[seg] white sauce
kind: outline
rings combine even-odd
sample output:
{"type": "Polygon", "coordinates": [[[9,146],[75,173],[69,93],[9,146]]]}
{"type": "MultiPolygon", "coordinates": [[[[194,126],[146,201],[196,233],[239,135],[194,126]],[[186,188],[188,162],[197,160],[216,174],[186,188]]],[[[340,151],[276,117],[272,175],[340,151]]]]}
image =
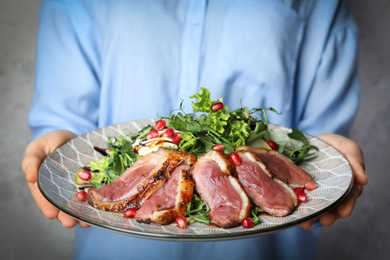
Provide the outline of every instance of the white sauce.
{"type": "MultiPolygon", "coordinates": [[[[163,147],[178,150],[178,146],[172,142],[172,138],[162,137],[162,136],[166,130],[167,129],[165,129],[161,131],[157,131],[159,132],[159,136],[158,138],[150,139],[143,140],[137,139],[133,146],[134,151],[136,151],[139,155],[144,156],[152,152],[153,152],[157,151],[159,147],[163,147]]],[[[178,132],[180,131],[176,131],[174,132],[178,132]]]]}

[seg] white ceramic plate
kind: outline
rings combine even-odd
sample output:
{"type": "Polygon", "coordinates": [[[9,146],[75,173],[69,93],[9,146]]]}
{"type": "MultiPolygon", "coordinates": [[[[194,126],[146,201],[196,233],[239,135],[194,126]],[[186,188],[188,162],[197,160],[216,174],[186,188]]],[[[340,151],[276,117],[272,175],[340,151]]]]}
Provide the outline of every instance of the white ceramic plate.
{"type": "MultiPolygon", "coordinates": [[[[319,148],[319,155],[300,166],[313,176],[318,188],[307,193],[308,199],[307,203],[300,204],[295,212],[285,217],[260,216],[260,224],[251,229],[245,229],[240,226],[235,228],[225,229],[198,223],[191,224],[185,229],[178,229],[175,223],[169,225],[147,224],[139,223],[134,219],[125,219],[121,213],[104,212],[89,206],[87,202],[80,202],[75,199],[75,194],[79,191],[79,187],[75,184],[75,174],[77,170],[85,165],[90,161],[98,159],[102,156],[92,148],[95,146],[100,147],[107,147],[108,136],[120,137],[140,130],[146,125],[155,123],[153,119],[128,122],[110,126],[95,130],[73,139],[56,150],[46,158],[40,168],[38,178],[38,186],[42,193],[55,207],[79,220],[98,227],[137,237],[173,241],[208,241],[227,240],[251,237],[279,231],[288,228],[295,226],[303,222],[316,217],[336,206],[350,191],[353,181],[353,174],[349,163],[336,149],[324,142],[314,137],[307,135],[309,142],[319,148]]],[[[270,125],[270,128],[282,130],[288,132],[292,130],[280,126],[270,125]]]]}

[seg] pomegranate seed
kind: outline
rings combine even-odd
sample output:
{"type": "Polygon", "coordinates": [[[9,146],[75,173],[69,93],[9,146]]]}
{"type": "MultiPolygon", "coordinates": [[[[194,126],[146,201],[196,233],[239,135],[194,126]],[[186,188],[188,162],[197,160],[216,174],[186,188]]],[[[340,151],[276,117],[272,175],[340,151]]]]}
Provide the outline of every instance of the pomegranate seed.
{"type": "Polygon", "coordinates": [[[297,188],[295,188],[294,191],[297,196],[301,194],[305,194],[305,192],[303,188],[299,187],[297,188]]]}
{"type": "Polygon", "coordinates": [[[180,216],[176,218],[175,221],[177,223],[177,227],[181,229],[185,229],[187,226],[187,220],[184,216],[180,216]]]}
{"type": "Polygon", "coordinates": [[[182,139],[180,133],[175,133],[173,137],[172,138],[172,142],[177,145],[179,145],[179,144],[182,139]]]}
{"type": "Polygon", "coordinates": [[[218,102],[211,105],[211,111],[214,112],[218,111],[219,110],[224,108],[224,106],[222,102],[218,102]]]}
{"type": "Polygon", "coordinates": [[[245,228],[253,228],[254,226],[254,224],[253,219],[249,218],[246,218],[242,220],[242,226],[245,228]]]}
{"type": "Polygon", "coordinates": [[[267,140],[269,141],[266,141],[268,145],[269,145],[272,150],[276,150],[278,146],[279,145],[275,144],[277,143],[271,140],[267,140]]]}
{"type": "Polygon", "coordinates": [[[136,209],[132,208],[128,208],[130,209],[126,209],[124,212],[124,217],[126,218],[130,218],[134,217],[136,213],[136,209]]]}
{"type": "Polygon", "coordinates": [[[223,144],[217,144],[211,147],[213,148],[210,149],[218,151],[223,151],[224,149],[224,148],[223,144]]]}
{"type": "Polygon", "coordinates": [[[160,137],[159,136],[159,134],[157,130],[154,129],[152,130],[147,134],[147,138],[148,140],[156,138],[160,137]]]}
{"type": "Polygon", "coordinates": [[[299,202],[303,203],[307,202],[308,199],[307,198],[306,194],[302,193],[304,194],[298,194],[297,197],[299,202]]]}
{"type": "Polygon", "coordinates": [[[88,196],[86,191],[81,191],[77,193],[76,196],[77,200],[82,201],[86,201],[88,196]]]}
{"type": "Polygon", "coordinates": [[[165,120],[161,120],[155,123],[155,129],[159,131],[164,129],[166,126],[166,122],[165,120]]]}
{"type": "Polygon", "coordinates": [[[311,181],[309,182],[304,185],[307,190],[310,191],[311,191],[317,188],[317,186],[315,182],[313,181],[311,181]]]}
{"type": "Polygon", "coordinates": [[[229,156],[230,161],[236,166],[239,166],[241,163],[241,159],[239,155],[240,154],[235,153],[237,152],[232,152],[229,156]]]}
{"type": "Polygon", "coordinates": [[[174,129],[170,128],[169,128],[164,132],[163,137],[172,138],[174,135],[175,134],[174,129]]]}
{"type": "Polygon", "coordinates": [[[89,172],[91,171],[84,170],[82,172],[81,170],[78,174],[80,179],[84,180],[85,181],[89,181],[92,177],[91,173],[89,172]]]}
{"type": "Polygon", "coordinates": [[[307,197],[303,188],[299,187],[297,188],[295,188],[294,191],[296,195],[299,202],[303,203],[307,202],[307,197]]]}

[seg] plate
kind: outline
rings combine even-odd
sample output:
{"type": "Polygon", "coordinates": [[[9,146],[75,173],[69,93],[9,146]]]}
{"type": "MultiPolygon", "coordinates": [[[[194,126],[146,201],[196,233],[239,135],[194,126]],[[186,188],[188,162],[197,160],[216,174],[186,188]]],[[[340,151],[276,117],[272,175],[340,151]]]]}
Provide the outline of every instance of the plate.
{"type": "MultiPolygon", "coordinates": [[[[38,184],[40,190],[47,200],[60,210],[77,219],[94,226],[128,235],[145,238],[170,241],[213,241],[228,240],[253,237],[283,230],[297,225],[322,214],[334,207],[346,196],[352,187],[353,175],[350,165],[340,152],[328,144],[310,135],[306,135],[309,142],[319,148],[318,156],[300,165],[305,170],[312,175],[318,187],[314,191],[307,192],[308,202],[300,204],[295,212],[285,217],[273,217],[265,214],[260,216],[260,224],[251,229],[244,229],[242,226],[226,229],[200,223],[191,224],[185,229],[178,229],[175,223],[168,225],[149,224],[139,223],[134,219],[123,218],[123,213],[103,212],[92,207],[86,202],[81,202],[75,199],[75,194],[79,191],[79,187],[75,184],[75,174],[77,170],[85,165],[90,161],[98,159],[102,156],[92,148],[95,146],[100,147],[107,147],[108,136],[124,136],[140,130],[145,126],[154,123],[156,119],[148,119],[128,122],[109,126],[92,131],[71,140],[60,147],[46,158],[39,169],[38,184]]],[[[292,130],[281,126],[269,125],[270,128],[289,132],[292,130]]]]}

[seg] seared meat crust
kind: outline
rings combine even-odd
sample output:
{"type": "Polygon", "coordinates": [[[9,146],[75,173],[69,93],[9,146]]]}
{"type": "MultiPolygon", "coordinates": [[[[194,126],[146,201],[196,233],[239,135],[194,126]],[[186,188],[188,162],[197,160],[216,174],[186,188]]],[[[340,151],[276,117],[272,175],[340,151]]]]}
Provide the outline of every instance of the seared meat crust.
{"type": "Polygon", "coordinates": [[[190,153],[176,151],[160,147],[158,151],[150,154],[140,159],[131,167],[117,179],[113,182],[98,189],[92,189],[88,190],[88,203],[92,206],[98,209],[108,211],[123,211],[129,208],[133,208],[137,209],[141,207],[150,196],[163,185],[177,166],[181,164],[191,165],[195,163],[196,157],[190,153]],[[136,179],[133,178],[137,175],[136,179]]]}
{"type": "Polygon", "coordinates": [[[194,188],[194,180],[190,175],[189,171],[182,169],[178,169],[178,173],[174,172],[170,178],[159,191],[156,192],[136,213],[135,217],[138,222],[147,223],[151,223],[151,222],[164,225],[172,222],[179,216],[183,216],[187,209],[187,205],[191,202],[194,188]],[[159,207],[164,208],[165,204],[158,205],[162,202],[167,204],[172,202],[167,200],[174,200],[174,206],[175,207],[161,210],[158,210],[159,207]],[[165,193],[165,188],[166,188],[168,192],[176,191],[176,194],[173,198],[165,193]],[[171,185],[174,187],[166,187],[171,185]]]}

